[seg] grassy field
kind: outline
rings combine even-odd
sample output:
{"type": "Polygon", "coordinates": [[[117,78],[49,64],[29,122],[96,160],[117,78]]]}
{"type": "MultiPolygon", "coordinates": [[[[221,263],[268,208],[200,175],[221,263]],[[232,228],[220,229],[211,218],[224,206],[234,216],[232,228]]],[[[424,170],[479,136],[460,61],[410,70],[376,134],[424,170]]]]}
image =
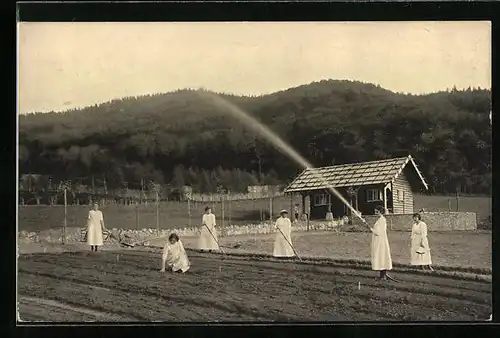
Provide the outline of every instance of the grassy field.
{"type": "MultiPolygon", "coordinates": [[[[470,268],[478,271],[482,270],[491,271],[492,265],[492,249],[491,232],[476,232],[448,231],[446,232],[432,232],[429,236],[433,264],[439,266],[470,268]]],[[[301,233],[292,233],[293,244],[299,255],[306,257],[326,257],[341,260],[348,260],[369,261],[371,237],[370,233],[350,233],[338,234],[330,232],[305,232],[301,233]]],[[[221,238],[221,243],[227,252],[241,253],[248,252],[272,255],[275,234],[269,235],[237,236],[230,236],[221,238]],[[226,249],[234,246],[237,243],[241,246],[237,249],[226,249]]],[[[409,264],[410,250],[409,234],[405,232],[396,231],[388,233],[393,263],[409,264]]],[[[196,248],[197,238],[182,238],[186,248],[196,248]]],[[[158,241],[159,246],[163,244],[164,240],[158,241]]]]}
{"type": "MultiPolygon", "coordinates": [[[[388,233],[394,267],[392,274],[400,282],[385,282],[374,279],[375,273],[362,263],[370,258],[370,233],[292,232],[293,245],[306,262],[300,264],[263,258],[236,256],[232,254],[271,254],[275,235],[230,236],[219,238],[228,256],[204,254],[188,250],[197,246],[197,237],[182,237],[192,265],[188,275],[158,272],[160,255],[158,247],[162,247],[165,239],[151,241],[150,252],[132,249],[120,249],[117,243],[106,243],[100,253],[90,253],[85,243],[58,244],[45,242],[19,244],[18,275],[19,318],[24,321],[70,322],[99,321],[129,322],[140,321],[303,321],[439,321],[486,320],[491,312],[492,284],[488,282],[441,275],[450,269],[460,272],[491,274],[492,264],[491,231],[461,232],[457,231],[433,232],[429,235],[433,263],[436,269],[434,275],[415,273],[397,264],[409,264],[409,233],[392,231],[388,233]],[[307,257],[316,258],[321,257],[354,262],[356,266],[324,264],[307,261],[307,257]]],[[[63,207],[34,206],[19,208],[19,230],[57,232],[63,221],[63,207]]],[[[135,207],[110,205],[103,207],[108,228],[137,228],[135,207]]],[[[259,221],[260,209],[269,210],[268,201],[232,202],[231,215],[233,223],[238,224],[259,221]]],[[[189,226],[186,203],[169,202],[160,206],[162,228],[176,228],[189,226]]],[[[460,210],[477,212],[482,218],[491,213],[489,198],[470,197],[461,199],[460,210]]],[[[430,211],[448,210],[448,197],[417,196],[414,207],[430,211]]],[[[84,227],[88,210],[86,206],[70,206],[68,210],[68,226],[84,227]]],[[[156,227],[155,206],[140,207],[139,228],[156,227]]],[[[191,225],[197,225],[205,204],[193,204],[191,225]]],[[[291,207],[288,198],[275,201],[274,210],[291,207]]],[[[217,216],[221,213],[221,204],[214,206],[217,216]]]]}
{"type": "MultiPolygon", "coordinates": [[[[137,206],[107,205],[102,207],[107,228],[137,229],[146,228],[157,228],[156,208],[154,204],[137,206]]],[[[64,206],[19,206],[18,219],[19,230],[32,231],[38,231],[62,227],[64,220],[64,206]]],[[[199,225],[204,208],[208,203],[191,203],[189,208],[187,202],[163,202],[160,206],[159,226],[163,229],[182,228],[199,225]]],[[[269,200],[249,200],[247,201],[235,201],[224,204],[224,225],[261,222],[261,211],[269,215],[269,200]]],[[[456,199],[445,196],[436,196],[414,195],[415,211],[423,207],[428,211],[449,211],[449,201],[451,201],[451,211],[456,211],[456,199]]],[[[459,211],[475,212],[479,221],[491,214],[491,197],[460,197],[459,211]]],[[[71,227],[85,227],[89,206],[68,206],[67,225],[71,227]]],[[[280,209],[290,209],[290,198],[281,197],[275,199],[273,203],[273,213],[275,218],[280,209]]],[[[222,222],[222,203],[211,203],[220,225],[222,222]]],[[[292,203],[300,203],[299,197],[292,203]]]]}
{"type": "Polygon", "coordinates": [[[400,282],[380,281],[374,278],[374,272],[366,269],[250,259],[234,256],[221,257],[209,254],[189,253],[192,267],[187,274],[159,273],[158,268],[158,253],[129,250],[116,252],[106,251],[97,253],[77,252],[58,254],[20,255],[18,276],[19,318],[24,321],[44,321],[57,322],[80,321],[118,321],[123,322],[146,321],[247,321],[258,322],[267,321],[408,321],[439,320],[444,321],[487,320],[492,310],[491,283],[454,278],[397,271],[392,274],[400,282]]]}

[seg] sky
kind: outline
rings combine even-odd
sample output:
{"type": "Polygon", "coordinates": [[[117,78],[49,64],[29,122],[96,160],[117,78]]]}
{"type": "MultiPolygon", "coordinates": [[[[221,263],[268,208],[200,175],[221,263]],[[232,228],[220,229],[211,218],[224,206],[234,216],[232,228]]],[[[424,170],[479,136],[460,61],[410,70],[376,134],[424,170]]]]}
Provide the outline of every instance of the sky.
{"type": "Polygon", "coordinates": [[[28,22],[18,23],[18,99],[19,113],[57,111],[97,104],[121,97],[166,92],[186,88],[205,88],[209,90],[244,95],[257,95],[270,93],[324,79],[355,80],[377,84],[392,91],[419,94],[434,92],[454,87],[460,88],[474,87],[491,88],[491,23],[486,21],[439,22],[244,22],[96,23],[45,23],[28,22]]]}

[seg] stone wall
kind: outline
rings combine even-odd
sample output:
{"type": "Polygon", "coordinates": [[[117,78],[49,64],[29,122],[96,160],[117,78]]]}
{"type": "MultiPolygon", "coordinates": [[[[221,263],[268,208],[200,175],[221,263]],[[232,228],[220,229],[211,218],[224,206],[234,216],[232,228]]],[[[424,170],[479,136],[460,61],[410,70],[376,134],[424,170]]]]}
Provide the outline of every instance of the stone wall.
{"type": "MultiPolygon", "coordinates": [[[[477,229],[477,225],[476,214],[472,212],[427,212],[422,215],[422,220],[428,225],[428,231],[468,231],[477,229]]],[[[387,226],[388,230],[399,231],[411,231],[411,227],[413,223],[412,214],[386,214],[387,222],[387,226]]],[[[355,219],[352,224],[361,230],[361,228],[366,229],[359,219],[355,219]]],[[[376,220],[378,216],[365,216],[365,218],[369,224],[373,224],[376,220]]]]}
{"type": "MultiPolygon", "coordinates": [[[[453,231],[464,230],[468,231],[477,229],[476,214],[471,212],[428,212],[423,215],[423,220],[428,226],[428,231],[453,231]]],[[[153,229],[146,228],[139,230],[131,230],[111,229],[113,235],[110,239],[111,242],[117,242],[124,238],[131,243],[148,240],[159,236],[166,237],[171,233],[175,232],[181,236],[198,236],[200,228],[191,228],[175,229],[169,230],[163,229],[158,233],[153,229]]],[[[242,225],[242,226],[225,226],[221,235],[220,230],[222,229],[218,228],[219,236],[254,235],[275,233],[274,224],[266,223],[242,225]]],[[[331,222],[325,221],[311,221],[309,225],[309,231],[328,231],[332,230],[351,231],[369,231],[367,227],[361,223],[360,219],[355,219],[352,225],[345,224],[340,220],[331,222]]],[[[55,243],[61,243],[61,229],[53,229],[40,232],[27,232],[23,231],[19,232],[19,240],[22,242],[38,242],[43,241],[55,243]]],[[[413,222],[411,214],[390,214],[386,215],[389,231],[410,231],[413,222]]],[[[83,228],[68,228],[66,234],[68,243],[81,241],[83,228]]],[[[292,223],[292,232],[298,232],[307,231],[307,222],[292,223]]],[[[369,224],[373,224],[376,220],[378,216],[364,216],[369,224]]]]}
{"type": "MultiPolygon", "coordinates": [[[[110,229],[112,236],[109,238],[108,243],[114,242],[118,243],[120,241],[130,243],[135,243],[159,237],[167,237],[172,233],[176,233],[181,237],[188,236],[186,237],[198,236],[200,231],[198,227],[174,229],[169,230],[165,229],[161,229],[159,233],[154,229],[146,228],[138,230],[130,229],[118,229],[116,228],[110,229]]],[[[217,228],[219,237],[241,235],[254,235],[276,233],[274,223],[264,222],[266,223],[244,225],[240,226],[225,226],[221,233],[221,228],[217,228]]],[[[52,229],[39,232],[32,232],[20,231],[18,235],[20,241],[25,243],[42,241],[52,243],[61,243],[61,229],[52,229]]],[[[334,230],[339,229],[343,225],[343,221],[331,221],[333,222],[321,221],[313,221],[309,223],[309,231],[334,230]]],[[[82,242],[84,228],[69,227],[66,232],[66,239],[67,243],[82,242]]],[[[300,222],[298,223],[292,223],[292,232],[302,232],[307,231],[307,222],[300,222]]]]}

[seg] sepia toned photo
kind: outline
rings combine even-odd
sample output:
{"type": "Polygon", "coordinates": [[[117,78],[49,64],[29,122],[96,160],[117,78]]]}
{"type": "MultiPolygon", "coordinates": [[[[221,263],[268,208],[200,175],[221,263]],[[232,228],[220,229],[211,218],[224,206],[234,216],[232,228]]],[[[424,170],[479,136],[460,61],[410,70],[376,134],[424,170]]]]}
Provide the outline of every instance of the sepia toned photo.
{"type": "Polygon", "coordinates": [[[18,102],[17,323],[154,322],[483,322],[492,320],[492,168],[491,21],[383,21],[377,22],[17,22],[18,102]]]}

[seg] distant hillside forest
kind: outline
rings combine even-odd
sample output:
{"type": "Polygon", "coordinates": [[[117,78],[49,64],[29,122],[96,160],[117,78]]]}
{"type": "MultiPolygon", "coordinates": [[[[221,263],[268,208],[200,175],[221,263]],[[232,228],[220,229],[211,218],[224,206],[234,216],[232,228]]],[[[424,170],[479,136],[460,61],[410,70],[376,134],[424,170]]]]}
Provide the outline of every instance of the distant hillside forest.
{"type": "MultiPolygon", "coordinates": [[[[141,179],[178,187],[190,184],[196,192],[214,192],[221,186],[234,191],[244,191],[248,185],[262,183],[268,184],[287,183],[303,169],[229,113],[200,94],[206,90],[181,90],[171,93],[129,97],[85,108],[58,113],[36,113],[19,116],[19,150],[20,172],[51,175],[54,181],[94,176],[105,179],[109,188],[121,188],[126,181],[129,187],[140,185],[141,179]]],[[[371,84],[348,81],[325,80],[255,98],[219,94],[270,128],[315,166],[322,166],[413,155],[434,192],[490,193],[492,182],[491,156],[492,136],[490,120],[491,92],[483,89],[451,90],[425,95],[412,95],[392,92],[371,84]]]]}

